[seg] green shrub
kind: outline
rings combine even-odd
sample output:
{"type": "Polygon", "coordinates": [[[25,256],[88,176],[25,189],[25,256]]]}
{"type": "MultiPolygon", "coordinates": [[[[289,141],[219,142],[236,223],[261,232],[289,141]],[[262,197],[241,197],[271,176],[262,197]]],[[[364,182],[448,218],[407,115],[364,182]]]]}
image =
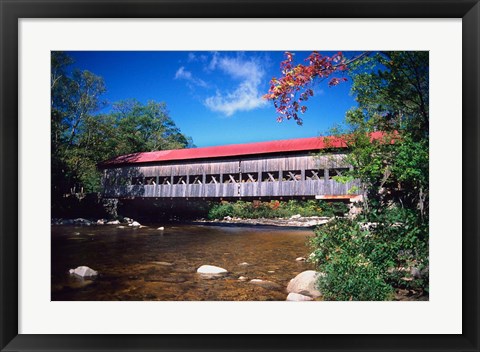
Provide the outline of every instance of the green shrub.
{"type": "Polygon", "coordinates": [[[347,213],[348,213],[349,209],[347,205],[345,203],[341,202],[323,202],[322,205],[322,209],[324,214],[329,214],[324,216],[342,216],[347,213]]]}
{"type": "Polygon", "coordinates": [[[337,218],[327,224],[316,228],[315,237],[311,239],[310,243],[313,248],[313,252],[309,259],[316,264],[318,270],[326,275],[320,278],[317,284],[327,300],[389,300],[393,298],[394,288],[400,287],[421,289],[428,292],[428,255],[428,227],[416,217],[413,212],[395,209],[389,209],[378,213],[372,212],[369,216],[369,221],[361,222],[344,218],[337,218]],[[420,279],[412,277],[408,269],[414,267],[424,274],[420,279]]]}
{"type": "Polygon", "coordinates": [[[367,261],[361,256],[353,257],[342,255],[333,257],[331,262],[326,268],[325,277],[321,277],[318,283],[319,287],[324,293],[324,300],[336,300],[345,301],[349,300],[362,301],[373,301],[392,300],[394,292],[392,287],[386,283],[379,269],[367,261]]]}
{"type": "Polygon", "coordinates": [[[300,201],[294,200],[284,201],[275,200],[268,202],[258,202],[260,201],[250,202],[241,201],[233,202],[229,202],[211,203],[208,215],[208,219],[222,219],[228,216],[232,217],[256,219],[259,218],[284,218],[299,214],[304,217],[319,216],[325,216],[329,217],[337,215],[342,215],[348,211],[348,207],[343,203],[328,203],[323,201],[315,200],[300,201]]]}
{"type": "Polygon", "coordinates": [[[220,204],[216,204],[211,207],[208,213],[208,218],[211,219],[222,219],[227,216],[232,216],[233,212],[233,205],[229,203],[222,203],[220,204]]]}

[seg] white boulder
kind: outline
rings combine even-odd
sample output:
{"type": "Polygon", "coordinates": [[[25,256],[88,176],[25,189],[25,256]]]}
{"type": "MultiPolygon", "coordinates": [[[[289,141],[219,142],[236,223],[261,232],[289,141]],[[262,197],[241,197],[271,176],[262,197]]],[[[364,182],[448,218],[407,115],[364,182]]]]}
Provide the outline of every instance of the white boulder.
{"type": "Polygon", "coordinates": [[[84,225],[89,226],[93,223],[92,222],[86,219],[82,218],[76,218],[78,219],[74,219],[73,222],[76,225],[84,225]]]}
{"type": "Polygon", "coordinates": [[[296,293],[290,292],[292,293],[289,293],[286,299],[286,301],[312,301],[313,299],[313,298],[308,296],[296,293]]]}
{"type": "Polygon", "coordinates": [[[133,223],[129,223],[129,226],[136,227],[138,227],[143,226],[141,224],[136,221],[131,222],[133,223]]]}
{"type": "Polygon", "coordinates": [[[98,275],[98,272],[92,269],[87,266],[80,266],[75,269],[70,269],[69,272],[72,275],[76,275],[83,278],[87,278],[94,277],[98,275]]]}
{"type": "Polygon", "coordinates": [[[108,221],[107,224],[110,225],[119,225],[120,223],[120,221],[118,220],[114,220],[112,221],[108,221]]]}
{"type": "Polygon", "coordinates": [[[158,228],[157,229],[157,230],[164,231],[165,229],[163,226],[158,228]]]}
{"type": "Polygon", "coordinates": [[[222,276],[227,274],[228,272],[226,269],[219,267],[211,265],[203,265],[197,269],[197,273],[208,276],[222,276]]]}
{"type": "Polygon", "coordinates": [[[290,281],[287,287],[287,292],[292,293],[296,293],[312,297],[314,298],[322,296],[321,292],[316,288],[316,282],[321,273],[312,270],[308,270],[299,274],[294,278],[290,281]]]}

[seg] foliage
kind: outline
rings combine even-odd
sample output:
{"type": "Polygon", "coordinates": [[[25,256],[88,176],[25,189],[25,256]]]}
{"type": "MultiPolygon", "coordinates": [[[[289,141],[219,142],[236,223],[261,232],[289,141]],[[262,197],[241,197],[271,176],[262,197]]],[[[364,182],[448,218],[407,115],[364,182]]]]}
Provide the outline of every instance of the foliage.
{"type": "Polygon", "coordinates": [[[420,217],[428,217],[428,164],[428,147],[429,143],[428,126],[429,117],[428,106],[428,52],[387,52],[366,58],[363,63],[357,62],[353,70],[360,73],[354,74],[352,90],[359,105],[347,113],[346,118],[350,132],[345,138],[351,151],[345,161],[353,165],[353,170],[348,173],[352,177],[361,179],[364,187],[365,200],[371,204],[366,204],[367,210],[370,206],[383,207],[393,202],[409,209],[418,209],[420,217]],[[369,136],[374,131],[382,131],[384,138],[373,141],[369,136]],[[365,72],[364,65],[376,64],[377,70],[365,72]]]}
{"type": "Polygon", "coordinates": [[[193,145],[191,139],[182,134],[169,115],[165,104],[152,101],[145,104],[132,100],[119,102],[110,107],[102,98],[106,88],[103,78],[85,70],[69,69],[74,61],[63,52],[51,52],[51,132],[52,154],[52,193],[53,205],[66,194],[73,192],[99,192],[101,176],[95,165],[101,161],[123,154],[145,151],[182,148],[193,145]],[[98,113],[105,109],[111,110],[107,113],[98,113]]]}
{"type": "Polygon", "coordinates": [[[116,132],[117,155],[126,154],[139,151],[151,151],[173,149],[179,149],[192,146],[192,140],[183,135],[168,114],[165,103],[159,103],[154,101],[150,101],[145,105],[140,104],[137,100],[129,100],[119,102],[113,105],[113,111],[112,115],[116,132]]]}
{"type": "Polygon", "coordinates": [[[428,237],[428,233],[425,228],[426,224],[418,223],[418,217],[409,210],[392,208],[385,210],[380,213],[374,213],[375,222],[361,224],[357,221],[344,218],[339,218],[315,229],[315,236],[311,240],[311,245],[314,250],[309,260],[315,262],[319,270],[326,275],[319,280],[318,285],[326,300],[387,300],[392,298],[393,292],[393,287],[411,288],[428,290],[428,237]],[[422,277],[414,277],[408,269],[412,267],[422,273],[422,277]]]}
{"type": "Polygon", "coordinates": [[[281,71],[283,76],[279,78],[271,78],[269,92],[263,96],[265,99],[273,101],[276,110],[278,114],[277,121],[281,122],[285,119],[289,120],[293,118],[301,126],[303,121],[299,114],[304,114],[307,110],[306,102],[314,95],[313,85],[330,77],[328,85],[332,87],[348,79],[341,74],[352,63],[361,58],[364,54],[350,60],[346,59],[341,52],[329,57],[314,51],[305,60],[308,64],[294,64],[293,54],[289,52],[285,53],[286,59],[280,63],[281,71]]]}
{"type": "Polygon", "coordinates": [[[311,200],[305,201],[301,201],[291,200],[287,202],[276,200],[268,202],[261,202],[257,201],[251,202],[240,201],[234,202],[228,202],[224,201],[219,203],[212,203],[208,215],[208,219],[222,219],[228,216],[232,217],[253,219],[262,218],[286,218],[298,214],[305,217],[316,216],[327,216],[342,215],[348,211],[348,207],[342,203],[329,203],[322,201],[311,200]]]}

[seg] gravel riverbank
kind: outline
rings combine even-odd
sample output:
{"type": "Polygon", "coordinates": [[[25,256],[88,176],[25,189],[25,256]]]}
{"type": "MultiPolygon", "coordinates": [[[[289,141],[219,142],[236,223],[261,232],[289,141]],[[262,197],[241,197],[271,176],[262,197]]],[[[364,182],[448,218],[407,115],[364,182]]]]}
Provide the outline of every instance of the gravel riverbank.
{"type": "Polygon", "coordinates": [[[289,218],[279,218],[269,219],[265,218],[251,219],[237,218],[228,216],[221,220],[216,219],[214,220],[208,220],[202,219],[195,221],[202,223],[214,223],[237,224],[262,225],[276,226],[287,227],[312,227],[324,224],[328,222],[333,218],[329,217],[320,217],[316,216],[310,217],[303,217],[299,215],[295,215],[289,218]]]}

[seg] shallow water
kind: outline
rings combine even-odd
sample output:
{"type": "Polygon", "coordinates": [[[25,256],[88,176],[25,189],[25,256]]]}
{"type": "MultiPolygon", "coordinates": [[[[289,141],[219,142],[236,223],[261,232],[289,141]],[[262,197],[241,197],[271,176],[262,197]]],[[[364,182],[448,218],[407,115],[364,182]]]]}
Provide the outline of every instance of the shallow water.
{"type": "Polygon", "coordinates": [[[297,257],[308,256],[307,238],[313,235],[312,230],[304,229],[252,226],[230,226],[162,224],[151,224],[146,229],[120,228],[116,225],[94,226],[52,226],[52,300],[96,300],[103,301],[160,300],[164,301],[185,300],[225,300],[232,301],[255,300],[285,300],[287,283],[299,273],[313,268],[309,263],[295,261],[297,257]],[[206,279],[196,273],[196,269],[205,264],[218,266],[229,270],[228,276],[215,279],[206,279]],[[99,276],[93,280],[85,280],[69,275],[68,269],[86,265],[99,272],[99,276]],[[249,283],[249,279],[262,279],[278,284],[265,288],[249,283]],[[248,281],[238,281],[239,276],[248,277],[248,281]],[[156,230],[160,226],[166,226],[164,231],[156,230]],[[245,262],[250,265],[238,265],[245,262]]]}

